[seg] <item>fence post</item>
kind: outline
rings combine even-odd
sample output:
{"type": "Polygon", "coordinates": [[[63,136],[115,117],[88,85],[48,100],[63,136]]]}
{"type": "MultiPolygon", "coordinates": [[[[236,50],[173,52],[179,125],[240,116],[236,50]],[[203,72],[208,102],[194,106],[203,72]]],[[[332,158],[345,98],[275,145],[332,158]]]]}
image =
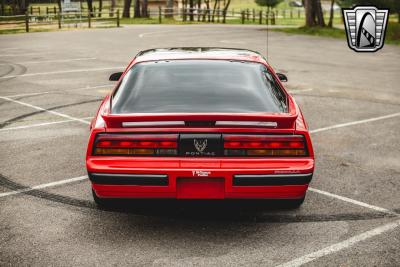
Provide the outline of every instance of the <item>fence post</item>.
{"type": "Polygon", "coordinates": [[[293,12],[294,11],[290,10],[290,18],[293,19],[293,12]]]}
{"type": "Polygon", "coordinates": [[[260,9],[259,14],[259,24],[262,24],[262,12],[260,9]]]}
{"type": "Polygon", "coordinates": [[[33,6],[30,6],[30,14],[33,14],[33,6]]]}
{"type": "Polygon", "coordinates": [[[29,32],[29,15],[28,11],[26,11],[25,16],[25,24],[26,32],[29,32]]]}
{"type": "Polygon", "coordinates": [[[54,12],[52,13],[57,14],[57,9],[54,5],[53,10],[54,12]]]}
{"type": "Polygon", "coordinates": [[[120,27],[120,11],[121,10],[117,9],[117,27],[120,27]]]}
{"type": "Polygon", "coordinates": [[[275,25],[275,13],[276,12],[272,11],[271,16],[271,25],[275,25]]]}
{"type": "Polygon", "coordinates": [[[54,14],[58,14],[57,19],[58,17],[58,28],[61,29],[61,13],[62,12],[58,11],[59,12],[54,14]]]}
{"type": "Polygon", "coordinates": [[[298,10],[298,18],[302,17],[301,16],[300,10],[298,10]]]}
{"type": "Polygon", "coordinates": [[[253,23],[255,22],[255,11],[254,7],[252,11],[253,23]]]}
{"type": "Polygon", "coordinates": [[[162,10],[160,5],[159,8],[159,24],[162,24],[162,10]]]}
{"type": "Polygon", "coordinates": [[[242,23],[243,24],[244,24],[245,18],[245,11],[242,11],[241,15],[242,23]]]}
{"type": "Polygon", "coordinates": [[[91,28],[91,13],[89,9],[88,10],[88,27],[91,28]]]}

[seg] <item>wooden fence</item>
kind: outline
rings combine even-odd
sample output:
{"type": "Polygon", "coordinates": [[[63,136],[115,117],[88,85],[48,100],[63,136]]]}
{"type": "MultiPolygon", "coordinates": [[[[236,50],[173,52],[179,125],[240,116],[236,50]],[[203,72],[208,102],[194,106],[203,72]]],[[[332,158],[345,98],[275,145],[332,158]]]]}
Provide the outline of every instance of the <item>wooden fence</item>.
{"type": "Polygon", "coordinates": [[[120,11],[117,10],[110,14],[110,12],[78,12],[60,13],[57,9],[55,13],[39,14],[31,14],[27,11],[25,15],[0,16],[0,28],[4,30],[24,30],[28,32],[35,28],[40,28],[44,29],[49,28],[59,28],[57,29],[76,27],[86,27],[90,28],[95,27],[120,27],[120,11]]]}

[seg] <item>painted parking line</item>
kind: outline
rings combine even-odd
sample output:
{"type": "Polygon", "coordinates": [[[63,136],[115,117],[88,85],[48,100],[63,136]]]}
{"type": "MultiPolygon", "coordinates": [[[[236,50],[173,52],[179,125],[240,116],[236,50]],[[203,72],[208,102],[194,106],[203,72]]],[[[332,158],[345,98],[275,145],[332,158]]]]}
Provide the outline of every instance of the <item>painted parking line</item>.
{"type": "MultiPolygon", "coordinates": [[[[377,211],[396,215],[400,215],[399,214],[384,208],[376,206],[363,202],[346,197],[331,193],[323,190],[310,187],[309,190],[316,193],[324,195],[330,197],[356,205],[371,209],[377,211]]],[[[317,133],[330,130],[362,124],[382,120],[388,119],[400,116],[400,113],[395,113],[382,116],[361,120],[346,123],[338,124],[326,127],[310,130],[310,133],[317,133]]]]}
{"type": "Polygon", "coordinates": [[[0,96],[1,97],[6,97],[10,98],[27,96],[31,96],[47,94],[62,92],[77,91],[81,90],[85,90],[101,88],[111,88],[115,86],[115,84],[105,84],[103,85],[93,86],[89,86],[71,89],[59,90],[55,90],[40,92],[30,93],[26,93],[10,95],[0,96]]]}
{"type": "MultiPolygon", "coordinates": [[[[52,60],[34,61],[16,62],[11,63],[14,64],[21,64],[23,65],[28,64],[32,64],[49,63],[57,63],[68,62],[79,61],[94,60],[97,58],[93,57],[87,57],[85,58],[74,58],[70,59],[52,60]]],[[[0,66],[5,65],[11,65],[8,63],[1,63],[0,66]]]]}
{"type": "MultiPolygon", "coordinates": [[[[70,119],[66,119],[68,120],[63,120],[59,121],[42,123],[27,125],[13,127],[3,128],[0,129],[0,133],[14,130],[28,129],[38,127],[52,125],[57,124],[61,124],[70,122],[74,122],[77,120],[70,119]]],[[[93,117],[86,117],[84,118],[80,118],[84,120],[88,119],[90,119],[93,117]]],[[[90,123],[89,120],[88,123],[90,123]]]]}
{"type": "Polygon", "coordinates": [[[85,176],[81,176],[77,177],[49,183],[39,185],[22,189],[8,192],[0,193],[0,198],[6,197],[31,191],[36,190],[52,187],[59,186],[57,185],[62,185],[75,182],[84,180],[88,179],[88,176],[86,174],[85,176]]]}
{"type": "Polygon", "coordinates": [[[288,90],[290,94],[291,93],[306,92],[313,91],[313,88],[310,88],[306,89],[298,89],[288,90]]]}
{"type": "Polygon", "coordinates": [[[333,198],[356,205],[370,209],[380,212],[386,213],[394,215],[400,215],[394,212],[384,208],[368,204],[367,203],[356,200],[346,197],[335,194],[321,190],[315,188],[309,187],[308,189],[313,192],[327,196],[333,198]]]}
{"type": "Polygon", "coordinates": [[[19,78],[37,76],[45,75],[49,75],[64,74],[69,73],[88,72],[95,72],[99,71],[110,70],[124,69],[126,68],[119,66],[115,66],[117,67],[96,68],[88,69],[80,69],[70,70],[58,71],[48,72],[34,73],[30,73],[18,75],[9,75],[1,77],[0,78],[0,79],[19,78]]]}
{"type": "Polygon", "coordinates": [[[337,252],[355,245],[358,243],[379,235],[392,230],[400,226],[400,220],[398,220],[393,222],[383,225],[362,233],[340,242],[324,248],[306,255],[300,257],[285,263],[279,265],[276,267],[295,267],[300,266],[315,260],[333,253],[337,252]]]}
{"type": "Polygon", "coordinates": [[[396,113],[395,113],[377,117],[361,120],[349,122],[347,123],[338,124],[330,126],[312,130],[311,129],[310,133],[316,133],[330,130],[340,128],[356,125],[366,123],[382,120],[396,117],[400,116],[400,112],[396,113]]]}
{"type": "Polygon", "coordinates": [[[8,101],[22,105],[38,110],[47,112],[57,116],[72,120],[80,122],[86,124],[90,124],[89,122],[82,119],[73,117],[62,113],[51,110],[46,109],[33,105],[23,102],[6,97],[0,97],[2,99],[4,99],[8,101]]]}

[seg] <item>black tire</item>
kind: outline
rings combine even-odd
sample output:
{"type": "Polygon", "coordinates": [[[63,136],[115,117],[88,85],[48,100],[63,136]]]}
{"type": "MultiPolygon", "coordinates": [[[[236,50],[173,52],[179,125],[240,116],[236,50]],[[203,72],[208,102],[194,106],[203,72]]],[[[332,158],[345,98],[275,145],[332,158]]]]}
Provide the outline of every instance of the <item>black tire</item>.
{"type": "Polygon", "coordinates": [[[108,208],[112,207],[112,199],[103,198],[99,198],[96,194],[94,190],[92,188],[92,193],[94,201],[99,208],[108,208]]]}
{"type": "Polygon", "coordinates": [[[296,209],[300,207],[303,203],[305,199],[305,195],[303,198],[298,199],[294,199],[286,200],[285,202],[285,206],[289,209],[296,209]]]}

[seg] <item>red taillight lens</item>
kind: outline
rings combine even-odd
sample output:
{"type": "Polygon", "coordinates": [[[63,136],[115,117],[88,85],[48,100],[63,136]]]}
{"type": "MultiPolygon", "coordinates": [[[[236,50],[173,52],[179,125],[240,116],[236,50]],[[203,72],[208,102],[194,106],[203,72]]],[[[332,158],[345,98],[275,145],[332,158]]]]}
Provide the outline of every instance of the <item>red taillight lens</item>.
{"type": "Polygon", "coordinates": [[[154,134],[156,135],[148,134],[149,135],[141,134],[101,134],[97,136],[94,146],[93,155],[120,155],[124,156],[128,155],[143,156],[172,156],[177,155],[177,146],[178,134],[154,134]]]}
{"type": "Polygon", "coordinates": [[[308,154],[305,143],[304,137],[300,135],[235,135],[224,135],[224,155],[229,156],[296,156],[307,156],[308,154]]]}

